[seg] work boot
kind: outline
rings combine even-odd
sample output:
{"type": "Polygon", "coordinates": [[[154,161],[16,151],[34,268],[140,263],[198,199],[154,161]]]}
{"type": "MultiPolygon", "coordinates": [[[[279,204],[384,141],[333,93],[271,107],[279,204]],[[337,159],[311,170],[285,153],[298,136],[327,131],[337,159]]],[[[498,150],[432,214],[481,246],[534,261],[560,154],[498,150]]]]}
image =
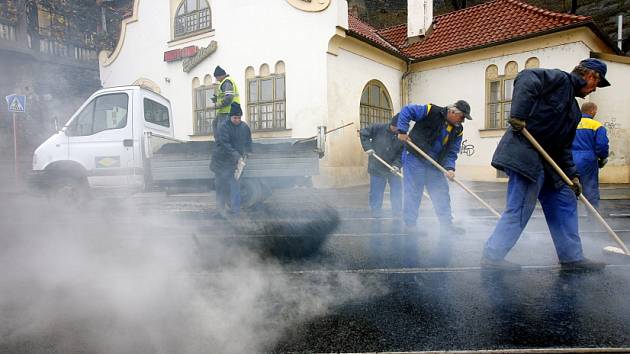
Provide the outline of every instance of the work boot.
{"type": "Polygon", "coordinates": [[[492,270],[511,271],[520,271],[522,267],[518,264],[508,261],[504,259],[500,260],[493,260],[484,256],[481,259],[480,264],[482,269],[492,270]]]}
{"type": "Polygon", "coordinates": [[[450,237],[453,236],[460,236],[465,235],[466,231],[463,227],[457,226],[453,224],[447,224],[445,225],[441,225],[440,227],[440,231],[441,235],[450,237]]]}
{"type": "Polygon", "coordinates": [[[419,230],[416,225],[405,225],[403,230],[403,234],[404,233],[410,236],[424,237],[428,236],[427,235],[426,231],[422,230],[419,230]]]}
{"type": "Polygon", "coordinates": [[[603,270],[606,266],[606,264],[602,262],[598,262],[590,260],[586,258],[578,261],[568,262],[560,262],[561,270],[566,271],[582,271],[586,272],[593,271],[599,271],[603,270]]]}

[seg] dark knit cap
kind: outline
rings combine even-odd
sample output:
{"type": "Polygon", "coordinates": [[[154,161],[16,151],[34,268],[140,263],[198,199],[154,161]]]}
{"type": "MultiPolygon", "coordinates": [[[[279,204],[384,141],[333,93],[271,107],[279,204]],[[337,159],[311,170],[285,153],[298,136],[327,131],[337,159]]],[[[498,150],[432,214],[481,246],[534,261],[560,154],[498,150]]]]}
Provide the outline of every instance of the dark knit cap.
{"type": "Polygon", "coordinates": [[[397,126],[398,120],[398,114],[395,115],[391,118],[390,125],[395,126],[397,126]]]}
{"type": "Polygon", "coordinates": [[[216,77],[221,76],[225,76],[226,74],[225,70],[220,67],[221,66],[216,66],[213,76],[216,77]]]}
{"type": "Polygon", "coordinates": [[[240,104],[236,103],[237,102],[232,102],[231,107],[230,113],[230,117],[235,116],[242,116],[243,114],[240,104]]]}

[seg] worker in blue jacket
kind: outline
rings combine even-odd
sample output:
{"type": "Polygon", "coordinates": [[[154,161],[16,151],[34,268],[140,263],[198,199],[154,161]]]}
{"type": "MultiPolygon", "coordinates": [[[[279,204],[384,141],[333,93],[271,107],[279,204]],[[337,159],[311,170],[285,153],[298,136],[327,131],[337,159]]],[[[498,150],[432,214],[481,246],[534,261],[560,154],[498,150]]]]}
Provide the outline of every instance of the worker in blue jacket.
{"type": "Polygon", "coordinates": [[[363,149],[370,155],[368,161],[368,171],[370,178],[369,205],[373,216],[378,218],[382,216],[382,206],[385,187],[389,182],[390,192],[390,199],[393,218],[400,218],[402,206],[402,185],[401,178],[373,156],[375,154],[394,168],[399,172],[402,166],[401,159],[403,148],[403,143],[397,139],[397,131],[398,115],[395,115],[389,123],[381,124],[374,124],[360,130],[360,139],[363,149]]]}
{"type": "Polygon", "coordinates": [[[212,154],[210,168],[215,174],[214,185],[215,183],[217,211],[222,216],[237,216],[240,212],[241,197],[239,183],[235,175],[239,159],[244,159],[248,154],[252,152],[252,141],[250,129],[246,123],[241,121],[242,115],[242,109],[238,103],[232,102],[230,113],[230,119],[222,122],[219,128],[215,145],[212,154]]]}
{"type": "Polygon", "coordinates": [[[598,108],[596,104],[592,102],[586,102],[581,106],[582,117],[578,125],[575,137],[573,143],[573,159],[580,177],[584,195],[593,206],[598,208],[600,195],[599,190],[599,169],[604,167],[607,161],[609,150],[609,141],[607,135],[606,128],[599,122],[594,119],[598,108]]]}
{"type": "Polygon", "coordinates": [[[421,105],[407,105],[399,112],[398,129],[398,138],[403,141],[411,141],[448,171],[444,174],[414,150],[406,145],[402,158],[404,175],[403,182],[404,197],[403,208],[403,219],[407,233],[423,235],[425,231],[417,228],[418,211],[425,186],[433,204],[435,212],[440,222],[442,234],[461,234],[465,231],[460,227],[453,225],[453,222],[447,178],[452,180],[455,176],[455,164],[460,149],[463,133],[463,119],[471,119],[469,105],[466,101],[460,100],[447,107],[441,107],[433,104],[421,105]],[[410,121],[415,122],[413,128],[409,131],[410,121]]]}
{"type": "Polygon", "coordinates": [[[573,270],[600,270],[606,267],[604,263],[591,261],[584,257],[578,229],[577,198],[581,192],[581,186],[573,159],[572,146],[581,113],[575,97],[585,97],[599,88],[611,85],[606,79],[607,65],[601,61],[589,58],[582,61],[569,73],[556,69],[525,69],[515,77],[509,122],[512,129],[507,129],[494,154],[492,161],[494,167],[505,172],[509,178],[508,182],[506,207],[494,231],[486,243],[481,263],[482,268],[506,270],[519,270],[521,266],[504,259],[519,238],[534,210],[537,198],[540,201],[562,269],[573,270]],[[520,132],[525,127],[573,182],[571,190],[520,132]]]}

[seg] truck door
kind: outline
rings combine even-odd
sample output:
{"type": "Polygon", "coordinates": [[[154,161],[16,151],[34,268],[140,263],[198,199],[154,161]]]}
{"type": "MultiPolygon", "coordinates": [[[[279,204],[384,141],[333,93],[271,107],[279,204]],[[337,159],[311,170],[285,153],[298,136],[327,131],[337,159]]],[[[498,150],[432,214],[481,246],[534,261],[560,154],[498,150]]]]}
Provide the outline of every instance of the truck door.
{"type": "Polygon", "coordinates": [[[106,93],[93,98],[75,118],[67,128],[69,159],[78,162],[88,171],[88,181],[92,187],[116,187],[129,188],[133,177],[134,148],[131,99],[132,91],[106,93]]]}

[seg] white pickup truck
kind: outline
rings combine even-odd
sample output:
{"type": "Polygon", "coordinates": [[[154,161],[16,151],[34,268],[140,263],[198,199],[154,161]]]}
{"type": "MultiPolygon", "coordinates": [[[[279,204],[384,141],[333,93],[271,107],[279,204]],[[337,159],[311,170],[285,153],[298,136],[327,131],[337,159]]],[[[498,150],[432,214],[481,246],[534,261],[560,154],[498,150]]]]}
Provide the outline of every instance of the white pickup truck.
{"type": "MultiPolygon", "coordinates": [[[[93,191],[140,191],[163,187],[186,186],[212,186],[213,174],[208,168],[214,142],[185,142],[174,139],[172,113],[169,100],[141,86],[124,86],[99,90],[89,97],[59,131],[44,142],[34,151],[31,185],[43,191],[50,197],[66,203],[78,204],[86,202],[93,191]]],[[[275,187],[286,187],[309,182],[310,177],[319,173],[319,159],[323,154],[325,130],[322,126],[315,138],[299,140],[293,139],[276,139],[254,140],[253,152],[249,157],[241,182],[244,205],[250,205],[263,200],[275,187]]]]}

